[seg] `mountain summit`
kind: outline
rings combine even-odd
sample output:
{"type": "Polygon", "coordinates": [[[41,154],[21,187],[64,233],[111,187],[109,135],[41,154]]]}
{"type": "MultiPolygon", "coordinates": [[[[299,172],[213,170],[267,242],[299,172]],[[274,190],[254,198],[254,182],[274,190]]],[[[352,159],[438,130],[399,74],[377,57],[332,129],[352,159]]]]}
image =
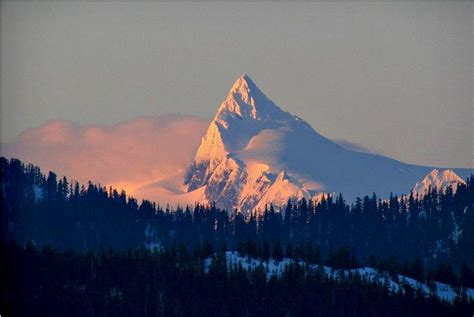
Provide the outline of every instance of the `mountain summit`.
{"type": "MultiPolygon", "coordinates": [[[[271,192],[279,193],[276,203],[280,204],[291,196],[310,198],[310,194],[299,185],[289,185],[286,173],[282,171],[285,176],[285,182],[278,177],[281,168],[285,168],[285,162],[278,157],[279,144],[286,141],[280,139],[286,135],[294,133],[301,135],[307,133],[316,133],[310,126],[300,119],[284,111],[266,96],[247,75],[243,75],[236,80],[226,98],[221,104],[198,148],[195,158],[187,174],[185,181],[189,192],[205,186],[205,196],[208,201],[215,201],[219,207],[231,209],[235,208],[249,210],[257,206],[266,192],[272,187],[271,192]],[[274,188],[279,185],[286,189],[274,188]]],[[[266,195],[265,202],[270,203],[274,202],[272,197],[266,195]]],[[[330,141],[318,135],[323,143],[330,144],[330,141]]],[[[334,148],[340,148],[334,144],[334,148]]]]}
{"type": "Polygon", "coordinates": [[[269,99],[266,96],[255,84],[248,75],[244,74],[238,78],[230,90],[226,99],[221,105],[216,115],[215,119],[219,120],[223,123],[225,123],[228,116],[235,116],[242,119],[246,119],[246,118],[258,120],[263,119],[268,119],[280,115],[283,111],[269,99]]]}
{"type": "Polygon", "coordinates": [[[430,189],[435,189],[438,191],[443,191],[450,187],[455,192],[459,184],[466,184],[466,182],[461,178],[452,170],[448,169],[440,172],[438,169],[433,169],[430,173],[425,176],[421,181],[416,183],[413,189],[413,194],[421,197],[425,195],[430,189]]]}
{"type": "Polygon", "coordinates": [[[237,79],[208,127],[185,178],[184,183],[188,192],[204,191],[206,201],[215,201],[218,207],[230,210],[236,208],[243,211],[258,209],[262,210],[269,204],[282,206],[290,197],[310,199],[325,193],[342,192],[348,199],[374,192],[381,196],[388,196],[390,192],[399,193],[408,193],[415,183],[434,168],[410,165],[386,157],[346,150],[318,133],[302,119],[284,111],[268,98],[246,74],[237,79]]]}
{"type": "Polygon", "coordinates": [[[222,103],[209,126],[206,134],[203,138],[197,152],[192,166],[186,178],[185,183],[188,187],[188,191],[194,190],[206,184],[213,173],[223,162],[236,171],[243,165],[233,158],[228,157],[230,153],[242,150],[248,143],[250,138],[265,128],[271,127],[275,125],[276,121],[290,115],[284,112],[275,104],[269,99],[265,95],[254,83],[248,75],[241,75],[236,81],[230,90],[226,98],[222,103]]]}

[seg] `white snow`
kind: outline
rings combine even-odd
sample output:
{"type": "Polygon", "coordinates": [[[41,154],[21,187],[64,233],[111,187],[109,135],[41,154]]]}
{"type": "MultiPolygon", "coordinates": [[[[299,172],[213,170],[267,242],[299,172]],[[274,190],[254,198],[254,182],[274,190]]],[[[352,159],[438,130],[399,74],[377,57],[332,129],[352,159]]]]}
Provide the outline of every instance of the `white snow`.
{"type": "Polygon", "coordinates": [[[272,204],[272,205],[277,206],[282,206],[286,204],[289,198],[299,200],[303,198],[310,199],[311,197],[310,193],[304,189],[304,187],[296,181],[291,181],[289,176],[286,174],[285,170],[282,170],[274,182],[271,186],[261,197],[258,203],[255,207],[256,210],[265,210],[265,206],[272,204]]]}
{"type": "MultiPolygon", "coordinates": [[[[203,186],[207,201],[216,201],[217,206],[231,209],[238,208],[245,212],[258,208],[263,209],[267,204],[282,205],[292,196],[310,198],[322,193],[342,192],[347,201],[374,192],[380,197],[387,197],[391,193],[408,193],[413,185],[433,168],[405,164],[382,156],[350,151],[345,149],[321,135],[302,119],[282,110],[261,91],[247,75],[242,75],[237,80],[220,106],[200,144],[185,180],[186,189],[191,192],[203,186]],[[282,170],[286,172],[287,180],[277,179],[282,170]]],[[[447,178],[453,175],[446,173],[447,178]]]]}
{"type": "MultiPolygon", "coordinates": [[[[373,268],[369,267],[363,267],[354,269],[338,270],[333,269],[327,266],[321,266],[314,264],[307,264],[312,270],[320,270],[326,277],[336,279],[347,278],[348,276],[357,274],[367,281],[376,282],[387,286],[389,291],[394,294],[400,292],[405,292],[406,285],[415,290],[419,290],[426,297],[434,296],[449,303],[454,303],[455,299],[465,291],[468,301],[474,301],[474,289],[461,287],[455,287],[447,284],[434,281],[432,283],[432,289],[428,284],[403,275],[397,275],[396,281],[386,272],[380,272],[373,268]]],[[[262,265],[266,273],[267,279],[274,275],[280,276],[284,271],[286,266],[296,261],[287,258],[283,258],[280,262],[271,258],[267,261],[263,261],[255,258],[241,256],[237,251],[228,251],[225,253],[228,267],[241,265],[244,270],[253,270],[262,265]]],[[[206,274],[209,270],[212,258],[206,258],[204,267],[206,274]]],[[[304,261],[297,261],[301,265],[307,265],[304,261]]]]}
{"type": "Polygon", "coordinates": [[[449,169],[443,170],[441,173],[438,169],[434,169],[424,177],[421,181],[416,183],[412,191],[414,195],[423,196],[427,193],[430,188],[432,189],[436,188],[438,191],[442,190],[442,191],[446,190],[450,185],[455,193],[459,184],[466,184],[464,180],[457,175],[453,170],[449,169]]]}
{"type": "Polygon", "coordinates": [[[156,236],[157,235],[156,228],[155,228],[149,224],[148,224],[145,229],[145,242],[144,244],[147,249],[151,251],[159,251],[163,250],[163,246],[162,244],[156,236]]]}

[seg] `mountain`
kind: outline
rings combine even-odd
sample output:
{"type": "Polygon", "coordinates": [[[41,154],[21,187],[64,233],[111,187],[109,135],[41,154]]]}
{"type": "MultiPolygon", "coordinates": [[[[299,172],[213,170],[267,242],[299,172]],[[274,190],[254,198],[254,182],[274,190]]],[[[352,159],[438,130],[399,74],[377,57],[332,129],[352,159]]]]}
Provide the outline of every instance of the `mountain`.
{"type": "Polygon", "coordinates": [[[439,191],[442,190],[446,190],[450,185],[454,192],[455,192],[459,184],[465,184],[467,183],[452,170],[450,169],[443,170],[441,173],[438,169],[433,169],[430,173],[425,176],[421,181],[416,183],[412,191],[414,195],[424,196],[431,187],[431,189],[435,188],[439,191]]]}
{"type": "MultiPolygon", "coordinates": [[[[322,193],[342,192],[347,200],[373,192],[380,196],[387,196],[391,193],[408,193],[413,185],[434,168],[432,167],[410,165],[382,156],[347,150],[318,133],[302,119],[283,110],[267,97],[247,75],[241,75],[233,85],[226,98],[221,104],[202,139],[193,161],[185,176],[184,184],[189,193],[199,190],[204,192],[205,198],[209,201],[214,201],[218,207],[248,211],[257,208],[263,209],[268,204],[282,205],[291,197],[310,199],[322,193]]],[[[465,176],[474,171],[466,169],[456,169],[458,174],[465,176]]]]}

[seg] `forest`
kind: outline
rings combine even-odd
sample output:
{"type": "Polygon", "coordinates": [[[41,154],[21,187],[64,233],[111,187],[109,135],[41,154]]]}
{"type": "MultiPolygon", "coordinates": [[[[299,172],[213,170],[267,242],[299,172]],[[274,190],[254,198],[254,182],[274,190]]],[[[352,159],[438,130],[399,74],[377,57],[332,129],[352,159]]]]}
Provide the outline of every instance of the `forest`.
{"type": "Polygon", "coordinates": [[[390,294],[383,285],[367,281],[356,275],[340,280],[325,277],[317,270],[294,263],[287,266],[281,275],[267,279],[265,270],[261,267],[248,271],[240,265],[228,267],[221,251],[214,253],[208,272],[204,272],[204,258],[211,255],[206,245],[191,252],[185,248],[170,247],[154,253],[144,248],[125,251],[104,250],[96,252],[77,253],[71,250],[61,252],[47,247],[40,251],[30,245],[24,247],[11,243],[1,249],[2,254],[1,275],[4,287],[1,298],[4,316],[220,316],[442,316],[471,316],[474,304],[460,298],[453,304],[444,302],[434,297],[422,297],[417,289],[406,288],[404,293],[390,294]]]}
{"type": "Polygon", "coordinates": [[[329,196],[318,203],[311,201],[290,199],[282,210],[269,205],[267,209],[244,214],[236,210],[220,210],[213,204],[178,207],[174,209],[145,200],[140,202],[122,191],[90,182],[84,185],[51,172],[43,174],[39,167],[13,159],[1,158],[2,218],[1,222],[2,258],[9,260],[2,263],[2,306],[8,304],[20,315],[26,315],[35,309],[45,315],[74,315],[72,307],[82,307],[88,315],[123,315],[142,316],[214,314],[219,315],[275,315],[358,316],[397,316],[428,312],[432,315],[457,315],[462,312],[473,311],[472,304],[462,301],[453,306],[432,298],[423,298],[415,293],[390,294],[382,287],[356,277],[341,281],[330,280],[311,270],[297,264],[287,267],[283,275],[266,280],[258,269],[248,272],[236,267],[227,271],[225,261],[218,261],[218,254],[228,250],[264,260],[285,257],[338,268],[350,268],[364,265],[422,280],[435,280],[453,285],[474,286],[474,175],[469,178],[453,192],[452,188],[439,192],[433,189],[422,197],[397,193],[384,200],[371,193],[348,204],[341,195],[329,196]],[[203,271],[204,257],[216,257],[208,274],[203,271]]]}

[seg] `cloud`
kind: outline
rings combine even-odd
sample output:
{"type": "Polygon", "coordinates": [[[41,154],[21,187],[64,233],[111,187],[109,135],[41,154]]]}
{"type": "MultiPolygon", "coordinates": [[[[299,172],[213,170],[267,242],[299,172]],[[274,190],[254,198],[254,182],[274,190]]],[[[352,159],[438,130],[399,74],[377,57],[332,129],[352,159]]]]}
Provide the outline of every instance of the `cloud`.
{"type": "Polygon", "coordinates": [[[175,114],[156,117],[143,117],[109,126],[80,125],[70,121],[50,121],[39,127],[29,129],[23,132],[14,143],[2,145],[2,156],[13,157],[38,165],[45,171],[53,170],[58,174],[84,183],[90,180],[103,184],[125,189],[127,193],[137,197],[156,200],[167,198],[159,195],[160,192],[172,192],[168,190],[156,190],[157,196],[150,188],[150,184],[166,184],[165,188],[173,188],[175,193],[181,189],[184,172],[191,162],[200,141],[208,125],[208,121],[197,117],[175,114]]]}

